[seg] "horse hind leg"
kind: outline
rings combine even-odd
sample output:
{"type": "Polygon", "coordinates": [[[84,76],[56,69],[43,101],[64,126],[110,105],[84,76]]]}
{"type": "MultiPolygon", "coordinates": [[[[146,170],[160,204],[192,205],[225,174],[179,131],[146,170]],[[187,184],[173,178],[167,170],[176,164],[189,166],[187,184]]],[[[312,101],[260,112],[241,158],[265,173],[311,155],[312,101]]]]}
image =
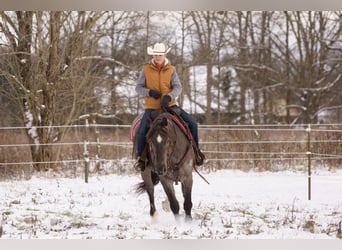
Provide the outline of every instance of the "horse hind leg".
{"type": "Polygon", "coordinates": [[[150,202],[150,216],[154,217],[153,216],[155,215],[156,211],[155,205],[154,202],[154,196],[153,192],[154,194],[153,190],[152,193],[148,192],[148,194],[150,202]]]}
{"type": "Polygon", "coordinates": [[[191,213],[192,205],[193,207],[192,200],[192,184],[193,182],[191,177],[190,179],[188,179],[183,183],[182,184],[182,191],[184,199],[183,207],[185,212],[186,218],[187,219],[191,220],[192,218],[191,213]]]}

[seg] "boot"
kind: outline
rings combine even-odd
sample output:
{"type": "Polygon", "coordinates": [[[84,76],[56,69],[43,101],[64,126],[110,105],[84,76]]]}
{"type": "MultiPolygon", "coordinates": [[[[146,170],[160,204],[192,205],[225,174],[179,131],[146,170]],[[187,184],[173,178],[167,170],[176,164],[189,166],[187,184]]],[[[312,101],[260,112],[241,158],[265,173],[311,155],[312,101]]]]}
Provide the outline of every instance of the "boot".
{"type": "Polygon", "coordinates": [[[197,166],[199,166],[203,165],[205,158],[205,156],[198,147],[196,147],[195,152],[195,161],[197,166]]]}
{"type": "Polygon", "coordinates": [[[138,156],[136,161],[134,165],[134,169],[137,171],[144,171],[145,169],[145,161],[141,159],[142,158],[138,156]]]}

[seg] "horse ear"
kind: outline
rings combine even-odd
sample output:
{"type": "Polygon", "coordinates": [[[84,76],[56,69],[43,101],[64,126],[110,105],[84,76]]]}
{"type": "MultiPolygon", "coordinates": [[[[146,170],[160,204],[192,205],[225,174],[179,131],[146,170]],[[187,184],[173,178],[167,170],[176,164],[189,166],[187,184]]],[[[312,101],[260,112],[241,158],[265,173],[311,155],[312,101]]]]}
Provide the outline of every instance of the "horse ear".
{"type": "Polygon", "coordinates": [[[161,126],[166,127],[168,124],[167,118],[165,117],[164,116],[161,122],[161,126]]]}

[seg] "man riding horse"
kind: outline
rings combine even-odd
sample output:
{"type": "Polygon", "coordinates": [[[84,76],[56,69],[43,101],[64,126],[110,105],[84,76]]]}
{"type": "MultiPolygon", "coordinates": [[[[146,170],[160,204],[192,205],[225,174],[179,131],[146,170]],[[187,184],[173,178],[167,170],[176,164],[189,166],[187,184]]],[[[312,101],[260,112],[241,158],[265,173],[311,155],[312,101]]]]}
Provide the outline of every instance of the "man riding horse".
{"type": "Polygon", "coordinates": [[[135,169],[143,171],[146,165],[146,159],[143,155],[146,142],[146,136],[148,129],[148,120],[150,117],[153,110],[163,109],[164,111],[177,109],[179,112],[179,116],[186,122],[194,140],[194,151],[196,154],[196,165],[202,165],[205,159],[204,154],[199,150],[198,135],[198,126],[196,120],[189,114],[181,108],[177,106],[176,98],[181,94],[182,88],[176,69],[170,62],[166,55],[170,50],[170,48],[167,49],[163,43],[157,43],[152,47],[148,47],[147,50],[148,55],[152,55],[150,62],[144,65],[136,84],[136,92],[140,95],[144,97],[145,103],[145,111],[140,124],[137,134],[137,145],[135,154],[136,158],[135,169]]]}

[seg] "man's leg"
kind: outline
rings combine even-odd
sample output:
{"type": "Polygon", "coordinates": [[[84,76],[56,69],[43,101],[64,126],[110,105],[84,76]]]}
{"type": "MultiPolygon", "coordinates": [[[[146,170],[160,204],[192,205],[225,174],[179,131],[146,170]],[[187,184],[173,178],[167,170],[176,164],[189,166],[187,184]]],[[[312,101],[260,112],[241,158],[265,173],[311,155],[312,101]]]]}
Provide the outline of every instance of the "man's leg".
{"type": "Polygon", "coordinates": [[[182,109],[180,115],[183,120],[187,123],[191,133],[193,137],[197,147],[199,146],[198,131],[198,126],[197,122],[192,116],[182,109]]]}
{"type": "Polygon", "coordinates": [[[205,157],[203,153],[200,150],[199,145],[198,130],[198,126],[197,122],[192,116],[182,109],[181,108],[181,113],[180,115],[183,120],[187,123],[190,131],[193,137],[196,144],[194,148],[196,156],[196,164],[198,165],[202,165],[204,162],[205,157]]]}
{"type": "Polygon", "coordinates": [[[140,126],[137,133],[137,147],[136,156],[137,160],[134,166],[137,170],[144,170],[145,165],[145,161],[141,158],[144,150],[145,149],[146,139],[146,135],[148,128],[148,123],[147,121],[151,114],[152,110],[148,109],[146,109],[143,116],[141,121],[140,126]]]}

